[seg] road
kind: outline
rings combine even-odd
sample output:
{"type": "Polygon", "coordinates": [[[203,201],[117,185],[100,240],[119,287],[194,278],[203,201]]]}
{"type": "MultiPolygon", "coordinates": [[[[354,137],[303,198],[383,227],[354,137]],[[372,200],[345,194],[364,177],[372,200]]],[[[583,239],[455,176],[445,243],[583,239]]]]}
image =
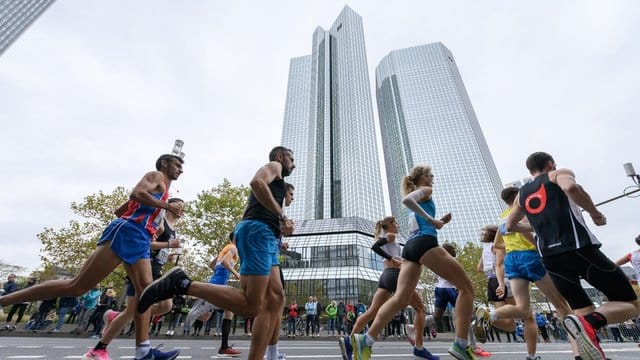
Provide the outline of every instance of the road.
{"type": "MultiPolygon", "coordinates": [[[[0,359],[80,359],[90,346],[95,345],[95,340],[82,338],[43,337],[0,337],[0,359]]],[[[281,351],[287,354],[287,359],[313,359],[340,360],[341,358],[336,341],[299,340],[282,340],[280,344],[281,351]]],[[[164,342],[166,348],[178,348],[182,350],[181,354],[177,359],[217,359],[217,347],[219,343],[219,339],[207,340],[168,339],[164,342]]],[[[374,358],[407,359],[413,359],[411,349],[407,343],[399,341],[385,341],[374,344],[374,358]]],[[[484,347],[495,354],[490,359],[508,360],[525,358],[524,344],[490,343],[484,347]]],[[[640,349],[635,343],[628,342],[624,343],[605,343],[603,347],[611,359],[630,360],[640,359],[640,349]]],[[[539,354],[544,360],[557,359],[573,359],[569,352],[568,344],[557,343],[539,345],[539,354]]],[[[116,339],[110,347],[110,355],[112,359],[131,359],[134,351],[132,339],[116,339]]],[[[453,359],[446,352],[450,344],[446,342],[435,342],[428,342],[428,348],[434,353],[441,356],[445,359],[453,359]]],[[[245,359],[249,344],[248,340],[235,341],[235,347],[244,353],[236,359],[245,359]]],[[[159,340],[155,339],[152,344],[157,345],[159,340]]]]}

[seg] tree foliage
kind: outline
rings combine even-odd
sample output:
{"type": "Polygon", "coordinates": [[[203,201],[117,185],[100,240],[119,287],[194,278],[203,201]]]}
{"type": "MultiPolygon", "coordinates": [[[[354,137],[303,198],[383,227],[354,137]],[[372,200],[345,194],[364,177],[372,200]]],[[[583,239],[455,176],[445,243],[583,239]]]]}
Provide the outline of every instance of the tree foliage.
{"type": "MultiPolygon", "coordinates": [[[[110,193],[99,192],[86,197],[80,202],[72,202],[70,206],[74,214],[81,219],[70,220],[68,224],[59,229],[47,228],[36,236],[42,242],[41,255],[43,270],[37,272],[38,277],[41,281],[62,276],[72,276],[78,273],[84,263],[95,249],[97,241],[105,227],[116,217],[112,212],[128,199],[129,191],[122,187],[118,187],[110,193]]],[[[124,278],[124,271],[121,267],[117,271],[104,280],[105,284],[111,282],[118,284],[122,283],[124,278]]]]}
{"type": "Polygon", "coordinates": [[[457,259],[464,269],[473,284],[475,299],[480,301],[485,304],[487,304],[487,280],[484,273],[476,271],[478,263],[482,257],[482,248],[478,243],[468,242],[462,247],[457,246],[457,259]]]}
{"type": "Polygon", "coordinates": [[[250,190],[248,187],[242,185],[235,187],[225,178],[222,183],[208,190],[203,191],[197,195],[196,199],[187,204],[184,217],[178,226],[179,233],[185,235],[189,240],[188,254],[183,257],[182,264],[194,278],[203,280],[211,274],[207,266],[228,241],[228,235],[242,217],[250,190]]]}
{"type": "Polygon", "coordinates": [[[26,269],[27,268],[21,266],[15,265],[8,263],[1,259],[0,260],[0,281],[2,281],[6,279],[8,275],[12,273],[17,275],[25,271],[26,269]]]}

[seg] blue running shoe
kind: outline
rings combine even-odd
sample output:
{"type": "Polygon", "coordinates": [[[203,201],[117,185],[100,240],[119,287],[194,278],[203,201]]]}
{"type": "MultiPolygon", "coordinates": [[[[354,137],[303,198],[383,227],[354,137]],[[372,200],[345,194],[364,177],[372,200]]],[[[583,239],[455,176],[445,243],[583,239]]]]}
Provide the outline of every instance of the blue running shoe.
{"type": "Polygon", "coordinates": [[[339,345],[340,347],[343,360],[352,360],[352,355],[353,351],[351,343],[350,338],[349,336],[339,337],[339,345]]]}
{"type": "Polygon", "coordinates": [[[159,347],[154,348],[151,348],[151,349],[147,354],[146,356],[138,360],[173,360],[177,358],[180,353],[180,350],[174,350],[166,352],[163,352],[159,350],[159,347]]]}
{"type": "Polygon", "coordinates": [[[430,353],[427,349],[423,347],[423,349],[419,350],[415,347],[414,346],[413,354],[415,359],[440,360],[439,356],[434,355],[430,353]]]}

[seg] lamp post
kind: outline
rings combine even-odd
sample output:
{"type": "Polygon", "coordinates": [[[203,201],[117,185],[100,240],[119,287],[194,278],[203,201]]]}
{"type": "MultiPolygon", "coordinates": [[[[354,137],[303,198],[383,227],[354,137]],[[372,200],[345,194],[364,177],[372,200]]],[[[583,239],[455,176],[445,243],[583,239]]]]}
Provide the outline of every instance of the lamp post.
{"type": "Polygon", "coordinates": [[[633,196],[629,196],[631,195],[640,192],[640,175],[636,174],[632,164],[630,163],[624,163],[623,167],[627,176],[630,177],[635,185],[628,186],[624,189],[622,194],[599,203],[595,204],[595,206],[599,206],[613,201],[625,197],[636,197],[640,196],[640,194],[633,196]]]}

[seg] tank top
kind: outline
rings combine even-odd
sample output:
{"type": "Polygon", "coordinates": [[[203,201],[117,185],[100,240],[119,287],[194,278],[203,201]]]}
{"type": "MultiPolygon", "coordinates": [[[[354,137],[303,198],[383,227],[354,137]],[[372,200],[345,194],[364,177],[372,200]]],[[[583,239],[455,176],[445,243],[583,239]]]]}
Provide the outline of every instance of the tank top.
{"type": "MultiPolygon", "coordinates": [[[[164,217],[167,210],[141,204],[140,202],[134,199],[130,199],[128,202],[128,206],[126,211],[120,218],[142,225],[149,234],[154,235],[157,230],[159,223],[164,217]]],[[[149,193],[156,199],[165,202],[168,198],[169,194],[168,192],[169,186],[165,181],[165,191],[162,193],[149,193]]]]}
{"type": "MultiPolygon", "coordinates": [[[[408,212],[409,232],[409,238],[414,238],[419,236],[423,236],[427,235],[437,237],[437,231],[435,227],[429,222],[425,219],[421,217],[411,210],[407,208],[408,212]]],[[[435,204],[432,199],[422,202],[418,202],[419,206],[428,214],[432,217],[435,217],[435,204]]]]}
{"type": "Polygon", "coordinates": [[[496,278],[495,270],[494,265],[495,267],[495,255],[492,250],[493,243],[482,243],[483,248],[482,252],[483,268],[484,275],[488,278],[496,278]]]}
{"type": "Polygon", "coordinates": [[[505,251],[508,253],[514,251],[535,251],[536,249],[535,245],[526,239],[522,233],[516,232],[506,232],[506,219],[511,212],[511,208],[507,208],[501,215],[501,222],[499,226],[499,230],[505,245],[505,251]]]}
{"type": "Polygon", "coordinates": [[[530,182],[521,187],[519,197],[520,205],[538,237],[537,246],[541,256],[553,255],[588,247],[600,247],[601,245],[595,236],[588,230],[581,212],[577,205],[570,200],[558,185],[550,181],[547,173],[543,173],[530,182]]]}
{"type": "MultiPolygon", "coordinates": [[[[386,252],[392,257],[401,257],[402,251],[402,247],[397,241],[389,242],[388,242],[384,245],[381,248],[386,252]]],[[[386,240],[386,235],[385,238],[386,240]]]]}
{"type": "MultiPolygon", "coordinates": [[[[216,265],[215,265],[213,274],[210,282],[214,283],[214,280],[219,280],[215,283],[219,283],[221,279],[222,280],[227,281],[231,273],[229,270],[222,265],[222,261],[227,254],[236,246],[232,244],[227,244],[220,252],[217,257],[216,265]]],[[[236,252],[231,260],[231,267],[234,267],[238,260],[238,256],[236,252]]]]}
{"type": "MultiPolygon", "coordinates": [[[[156,250],[152,250],[151,253],[153,261],[152,266],[156,263],[162,265],[166,263],[171,252],[169,248],[163,248],[156,250]]],[[[175,238],[175,234],[176,234],[175,230],[170,227],[165,217],[163,220],[164,224],[164,231],[156,239],[157,242],[169,242],[169,240],[175,238]]]]}
{"type": "Polygon", "coordinates": [[[436,288],[456,288],[452,284],[443,278],[439,276],[437,276],[437,279],[436,288]]]}
{"type": "MultiPolygon", "coordinates": [[[[243,216],[242,220],[257,220],[266,223],[274,233],[276,238],[280,238],[280,223],[278,214],[273,214],[268,210],[258,201],[253,192],[251,192],[248,200],[248,204],[243,216]]],[[[278,204],[283,204],[286,192],[285,181],[281,178],[275,180],[268,184],[271,193],[278,204]]]]}

